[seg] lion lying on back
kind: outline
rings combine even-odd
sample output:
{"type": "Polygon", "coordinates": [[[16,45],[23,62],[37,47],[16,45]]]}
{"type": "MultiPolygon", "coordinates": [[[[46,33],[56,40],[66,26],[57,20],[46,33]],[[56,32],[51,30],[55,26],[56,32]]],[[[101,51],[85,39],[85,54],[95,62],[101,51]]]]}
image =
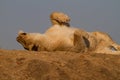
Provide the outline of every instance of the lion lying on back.
{"type": "Polygon", "coordinates": [[[58,50],[79,52],[84,52],[91,51],[99,53],[100,52],[107,52],[112,51],[112,48],[115,51],[119,51],[120,49],[119,45],[116,44],[108,34],[101,32],[87,32],[83,30],[75,28],[73,28],[69,27],[70,23],[69,25],[70,18],[62,13],[56,13],[56,12],[51,14],[51,21],[53,26],[48,29],[44,34],[36,33],[29,33],[21,32],[21,30],[18,34],[17,41],[21,44],[22,44],[24,48],[28,50],[39,51],[56,51],[58,50]],[[61,16],[63,17],[60,17],[61,16]]]}

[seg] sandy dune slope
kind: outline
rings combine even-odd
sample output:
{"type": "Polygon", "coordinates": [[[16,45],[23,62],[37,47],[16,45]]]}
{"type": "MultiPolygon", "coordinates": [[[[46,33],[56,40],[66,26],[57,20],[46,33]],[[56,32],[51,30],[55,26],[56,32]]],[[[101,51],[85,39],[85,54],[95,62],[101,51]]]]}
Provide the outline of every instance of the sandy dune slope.
{"type": "Polygon", "coordinates": [[[64,52],[60,51],[52,52],[37,52],[21,50],[6,50],[0,49],[0,80],[120,80],[120,55],[101,54],[91,53],[87,53],[81,54],[83,53],[64,52]]]}

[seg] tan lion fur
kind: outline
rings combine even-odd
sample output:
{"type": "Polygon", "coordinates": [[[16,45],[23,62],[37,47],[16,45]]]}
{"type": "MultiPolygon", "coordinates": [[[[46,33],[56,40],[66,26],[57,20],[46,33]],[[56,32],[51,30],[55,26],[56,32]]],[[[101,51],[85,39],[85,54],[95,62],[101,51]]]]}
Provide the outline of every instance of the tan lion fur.
{"type": "Polygon", "coordinates": [[[92,35],[95,36],[96,40],[97,40],[97,44],[96,51],[98,51],[98,52],[102,50],[106,50],[116,51],[120,51],[120,45],[119,45],[112,40],[112,38],[106,33],[97,31],[95,32],[91,32],[92,35]],[[114,50],[112,50],[112,49],[113,49],[114,50]]]}
{"type": "Polygon", "coordinates": [[[61,25],[59,26],[66,25],[68,28],[70,26],[69,21],[70,23],[70,18],[67,14],[60,12],[52,12],[50,16],[50,18],[52,25],[61,25]]]}
{"type": "Polygon", "coordinates": [[[82,39],[83,34],[87,39],[88,37],[88,33],[85,31],[81,29],[76,28],[72,28],[71,26],[71,28],[64,26],[60,27],[59,25],[55,25],[51,27],[45,32],[45,36],[46,35],[53,38],[55,40],[57,40],[57,38],[61,40],[63,42],[61,43],[65,43],[61,46],[69,45],[72,47],[68,48],[66,46],[66,49],[64,50],[68,51],[66,50],[71,51],[80,52],[84,52],[87,51],[83,49],[79,46],[83,46],[81,45],[85,46],[87,45],[82,43],[84,43],[84,39],[83,41],[82,39]],[[79,33],[82,34],[82,35],[78,35],[77,31],[81,32],[79,33]]]}

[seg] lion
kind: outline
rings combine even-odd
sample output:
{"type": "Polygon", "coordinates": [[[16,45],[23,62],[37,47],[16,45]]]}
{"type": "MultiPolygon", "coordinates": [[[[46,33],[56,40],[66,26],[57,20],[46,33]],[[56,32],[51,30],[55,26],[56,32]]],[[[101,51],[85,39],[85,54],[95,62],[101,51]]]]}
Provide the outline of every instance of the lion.
{"type": "Polygon", "coordinates": [[[66,14],[62,12],[53,12],[50,14],[50,18],[52,25],[60,25],[61,28],[63,26],[61,25],[66,25],[68,28],[70,25],[69,21],[70,23],[70,17],[66,14]]]}
{"type": "Polygon", "coordinates": [[[66,14],[59,12],[52,12],[50,16],[52,25],[44,34],[36,33],[28,33],[21,31],[18,33],[18,37],[16,39],[24,48],[28,50],[39,51],[58,51],[56,50],[65,51],[84,52],[90,52],[88,51],[96,52],[98,53],[102,51],[102,52],[107,51],[105,52],[114,51],[118,51],[120,50],[120,46],[114,42],[110,36],[106,33],[97,31],[93,32],[88,32],[84,30],[77,28],[70,27],[69,20],[70,22],[70,18],[66,14]]]}

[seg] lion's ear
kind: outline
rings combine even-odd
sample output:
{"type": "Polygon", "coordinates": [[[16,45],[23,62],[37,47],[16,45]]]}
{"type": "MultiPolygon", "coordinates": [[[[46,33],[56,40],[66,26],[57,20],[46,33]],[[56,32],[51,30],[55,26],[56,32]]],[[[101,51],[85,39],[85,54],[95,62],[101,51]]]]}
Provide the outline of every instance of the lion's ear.
{"type": "Polygon", "coordinates": [[[26,35],[27,33],[21,30],[18,32],[18,35],[23,34],[21,35],[26,35]]]}
{"type": "Polygon", "coordinates": [[[25,33],[21,33],[21,35],[27,35],[27,33],[23,32],[25,33]]]}

